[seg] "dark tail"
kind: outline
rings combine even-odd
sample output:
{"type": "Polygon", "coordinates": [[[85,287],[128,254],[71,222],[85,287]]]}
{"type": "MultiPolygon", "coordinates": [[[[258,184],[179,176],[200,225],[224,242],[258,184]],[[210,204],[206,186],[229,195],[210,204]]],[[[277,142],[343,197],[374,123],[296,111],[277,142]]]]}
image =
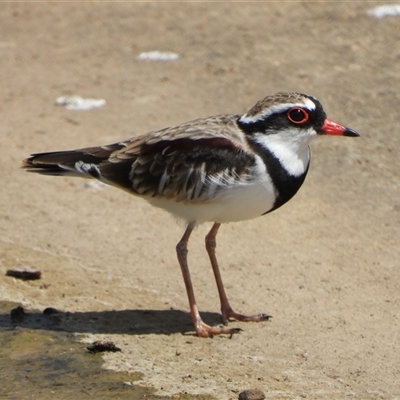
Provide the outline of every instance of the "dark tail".
{"type": "Polygon", "coordinates": [[[106,161],[114,151],[121,149],[123,145],[119,143],[100,147],[94,147],[75,150],[40,153],[33,154],[22,162],[22,167],[28,171],[48,175],[77,176],[92,178],[99,178],[99,172],[97,166],[106,161]]]}

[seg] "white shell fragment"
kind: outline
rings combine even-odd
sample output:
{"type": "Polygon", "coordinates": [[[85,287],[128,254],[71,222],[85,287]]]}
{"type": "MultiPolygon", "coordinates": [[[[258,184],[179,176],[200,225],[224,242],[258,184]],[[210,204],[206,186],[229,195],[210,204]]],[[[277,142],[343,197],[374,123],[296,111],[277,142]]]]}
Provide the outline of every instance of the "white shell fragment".
{"type": "Polygon", "coordinates": [[[373,8],[368,11],[368,15],[369,15],[376,18],[383,18],[389,16],[399,16],[400,14],[400,4],[392,4],[390,5],[386,5],[380,6],[373,8]]]}
{"type": "Polygon", "coordinates": [[[106,104],[106,100],[102,99],[95,99],[89,98],[85,99],[79,96],[72,96],[70,97],[64,96],[57,98],[55,104],[61,106],[65,106],[68,110],[72,110],[83,111],[104,106],[106,104]]]}
{"type": "Polygon", "coordinates": [[[179,58],[179,54],[171,52],[149,51],[151,52],[142,52],[137,58],[138,60],[155,61],[174,61],[178,59],[179,58]]]}

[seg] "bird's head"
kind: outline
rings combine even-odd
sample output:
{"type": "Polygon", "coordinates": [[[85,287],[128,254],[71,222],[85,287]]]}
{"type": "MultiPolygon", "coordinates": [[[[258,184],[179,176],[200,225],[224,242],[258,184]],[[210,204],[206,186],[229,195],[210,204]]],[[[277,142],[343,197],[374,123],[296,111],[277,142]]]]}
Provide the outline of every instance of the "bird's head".
{"type": "Polygon", "coordinates": [[[279,93],[269,96],[258,102],[245,114],[239,118],[238,123],[242,130],[249,135],[255,134],[274,135],[284,138],[285,141],[310,141],[315,135],[325,135],[350,136],[355,137],[360,135],[356,132],[328,119],[320,102],[315,98],[311,96],[299,93],[279,93]]]}

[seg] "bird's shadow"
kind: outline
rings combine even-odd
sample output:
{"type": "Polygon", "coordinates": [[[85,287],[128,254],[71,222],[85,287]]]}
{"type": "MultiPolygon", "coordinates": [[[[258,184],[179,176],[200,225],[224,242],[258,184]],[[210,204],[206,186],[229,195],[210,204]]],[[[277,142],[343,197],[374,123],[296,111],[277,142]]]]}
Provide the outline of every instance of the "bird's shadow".
{"type": "MultiPolygon", "coordinates": [[[[118,310],[106,311],[62,312],[52,309],[47,309],[42,311],[34,310],[26,310],[14,303],[0,302],[0,329],[13,329],[17,327],[32,329],[39,329],[53,331],[59,331],[79,333],[110,334],[128,334],[135,335],[158,334],[168,335],[176,333],[189,334],[195,334],[189,313],[178,310],[118,310]]],[[[221,323],[221,315],[217,313],[205,312],[201,314],[206,322],[212,325],[217,325],[221,323]]]]}

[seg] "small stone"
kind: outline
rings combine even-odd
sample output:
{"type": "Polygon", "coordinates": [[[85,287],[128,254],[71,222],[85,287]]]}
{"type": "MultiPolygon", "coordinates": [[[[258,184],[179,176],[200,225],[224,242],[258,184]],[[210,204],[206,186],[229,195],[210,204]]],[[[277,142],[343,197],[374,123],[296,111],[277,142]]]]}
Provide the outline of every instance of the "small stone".
{"type": "Polygon", "coordinates": [[[43,312],[44,315],[50,315],[58,313],[58,310],[52,307],[48,307],[44,309],[43,312]]]}
{"type": "Polygon", "coordinates": [[[22,306],[19,306],[11,310],[10,315],[13,322],[21,321],[26,315],[26,314],[22,306]]]}
{"type": "Polygon", "coordinates": [[[87,347],[88,351],[92,353],[104,352],[109,351],[114,352],[121,351],[121,349],[116,346],[114,342],[110,341],[103,341],[99,340],[94,342],[88,346],[87,347]]]}
{"type": "Polygon", "coordinates": [[[239,395],[239,400],[263,400],[265,399],[265,395],[261,390],[257,389],[250,389],[242,391],[239,395]]]}
{"type": "Polygon", "coordinates": [[[40,269],[34,266],[22,266],[20,267],[15,267],[7,270],[6,274],[7,276],[11,276],[24,280],[31,280],[40,279],[41,275],[41,273],[40,269]]]}

